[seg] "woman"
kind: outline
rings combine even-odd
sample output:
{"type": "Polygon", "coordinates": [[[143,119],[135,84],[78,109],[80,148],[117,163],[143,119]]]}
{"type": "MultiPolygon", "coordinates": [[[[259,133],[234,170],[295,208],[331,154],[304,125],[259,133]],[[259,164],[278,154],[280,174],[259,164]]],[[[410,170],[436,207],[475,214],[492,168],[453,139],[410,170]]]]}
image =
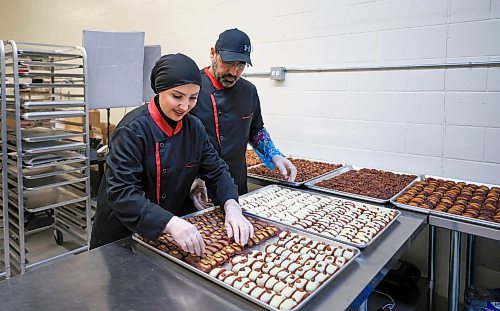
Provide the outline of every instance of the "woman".
{"type": "Polygon", "coordinates": [[[187,114],[196,104],[201,84],[201,76],[198,68],[193,60],[182,54],[169,54],[160,58],[153,68],[151,75],[151,85],[156,95],[149,104],[137,108],[126,115],[118,125],[110,142],[110,152],[107,159],[107,170],[99,188],[97,207],[90,245],[91,249],[131,235],[133,231],[148,239],[156,239],[163,233],[170,233],[175,240],[184,251],[199,255],[203,254],[205,246],[201,235],[193,225],[178,217],[196,211],[185,207],[193,204],[184,204],[189,198],[190,187],[197,176],[214,186],[224,208],[226,228],[229,237],[234,236],[235,241],[244,245],[253,234],[253,227],[242,215],[240,207],[237,202],[238,194],[225,162],[219,158],[210,142],[203,125],[197,118],[187,114]]]}

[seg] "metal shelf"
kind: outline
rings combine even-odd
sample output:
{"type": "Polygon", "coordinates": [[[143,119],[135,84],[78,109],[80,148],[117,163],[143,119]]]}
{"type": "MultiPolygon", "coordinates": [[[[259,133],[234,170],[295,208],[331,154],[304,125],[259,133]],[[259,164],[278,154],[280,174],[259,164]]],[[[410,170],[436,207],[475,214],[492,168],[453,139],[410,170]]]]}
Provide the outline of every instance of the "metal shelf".
{"type": "MultiPolygon", "coordinates": [[[[27,43],[17,43],[13,41],[7,41],[6,59],[2,82],[5,87],[2,110],[2,119],[8,119],[14,126],[9,126],[9,133],[2,131],[5,165],[3,171],[6,176],[4,185],[8,186],[4,198],[9,203],[8,218],[8,232],[11,248],[10,254],[13,270],[21,275],[29,268],[63,256],[59,255],[34,261],[29,259],[26,237],[49,229],[54,230],[57,235],[68,234],[81,246],[78,250],[88,249],[91,226],[90,209],[88,107],[86,103],[86,53],[82,47],[27,43]],[[48,215],[53,218],[50,225],[28,230],[25,226],[25,212],[33,213],[51,211],[48,215]],[[77,117],[82,119],[80,130],[67,130],[63,128],[56,128],[56,123],[66,124],[66,118],[77,117]],[[72,213],[66,210],[69,206],[73,206],[72,213]],[[9,77],[9,83],[5,83],[5,77],[9,77]]],[[[74,249],[66,254],[73,254],[74,249]]]]}

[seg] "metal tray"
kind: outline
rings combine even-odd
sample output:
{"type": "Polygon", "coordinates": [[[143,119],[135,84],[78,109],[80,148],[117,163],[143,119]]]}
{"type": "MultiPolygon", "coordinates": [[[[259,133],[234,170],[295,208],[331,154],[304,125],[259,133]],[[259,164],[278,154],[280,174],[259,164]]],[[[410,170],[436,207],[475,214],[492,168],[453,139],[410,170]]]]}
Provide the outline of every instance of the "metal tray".
{"type": "MultiPolygon", "coordinates": [[[[18,87],[26,89],[29,88],[62,88],[69,87],[74,88],[81,87],[85,87],[85,83],[66,83],[61,82],[57,83],[20,83],[18,87]]],[[[15,85],[7,85],[11,87],[15,85]]]]}
{"type": "MultiPolygon", "coordinates": [[[[76,162],[74,163],[68,163],[45,167],[29,168],[23,169],[23,178],[28,180],[32,179],[43,178],[51,176],[56,176],[60,174],[70,173],[75,172],[79,172],[85,170],[86,168],[85,164],[80,162],[76,162]]],[[[12,174],[17,176],[18,169],[16,164],[16,166],[9,166],[9,172],[12,174]]]]}
{"type": "MultiPolygon", "coordinates": [[[[290,182],[280,179],[264,176],[251,173],[247,173],[247,176],[250,177],[257,179],[271,182],[279,184],[298,187],[303,185],[308,182],[316,179],[331,173],[339,170],[345,166],[345,164],[336,163],[319,160],[311,159],[307,158],[291,157],[286,157],[289,159],[298,159],[312,161],[325,163],[330,164],[342,165],[340,167],[336,169],[314,177],[310,179],[300,182],[290,182]]],[[[248,169],[256,167],[263,166],[265,167],[265,164],[261,163],[247,168],[248,169]]]]}
{"type": "MultiPolygon", "coordinates": [[[[436,211],[412,206],[405,204],[397,203],[396,200],[398,197],[404,194],[404,191],[397,196],[391,199],[391,203],[397,207],[402,209],[409,210],[425,214],[429,214],[460,221],[482,225],[498,229],[500,229],[500,223],[497,223],[474,218],[466,217],[445,212],[436,211]]],[[[472,184],[480,186],[486,186],[490,188],[495,187],[500,187],[499,185],[489,184],[470,181],[459,179],[447,178],[439,176],[429,175],[420,175],[417,181],[422,181],[428,178],[440,179],[449,181],[460,182],[464,182],[468,184],[472,184]]]]}
{"type": "MultiPolygon", "coordinates": [[[[139,239],[137,234],[134,233],[132,237],[135,241],[156,253],[182,266],[215,283],[220,286],[225,288],[242,297],[266,309],[270,310],[279,311],[279,309],[273,308],[269,305],[249,295],[244,293],[198,269],[181,260],[174,257],[139,239]]],[[[355,254],[349,261],[334,274],[324,282],[314,291],[291,310],[297,310],[301,308],[334,279],[347,267],[351,265],[360,254],[360,250],[354,247],[349,246],[343,243],[336,242],[313,235],[291,228],[286,227],[279,224],[272,224],[283,230],[285,230],[299,234],[314,240],[327,243],[334,246],[340,246],[344,248],[348,248],[353,250],[355,254]]],[[[266,246],[275,242],[280,238],[276,236],[258,245],[248,248],[244,252],[255,250],[264,251],[266,246]]],[[[190,214],[183,217],[184,219],[192,217],[217,208],[216,206],[208,209],[190,214]]],[[[224,263],[221,267],[228,269],[229,271],[232,266],[231,263],[224,263]]]]}
{"type": "MultiPolygon", "coordinates": [[[[334,177],[342,174],[352,170],[359,170],[366,167],[361,167],[349,165],[341,168],[340,169],[306,183],[305,186],[311,189],[317,190],[323,192],[329,193],[352,198],[368,201],[376,203],[387,203],[392,199],[400,195],[404,191],[405,191],[412,185],[418,181],[418,176],[404,188],[392,197],[388,199],[381,199],[362,195],[330,189],[322,187],[316,186],[316,184],[324,180],[330,179],[334,177]]],[[[391,172],[396,174],[413,175],[413,174],[391,171],[383,170],[387,172],[391,172]]]]}
{"type": "MultiPolygon", "coordinates": [[[[367,248],[385,232],[397,219],[401,214],[401,212],[397,210],[393,210],[396,212],[396,216],[381,230],[377,233],[371,241],[366,244],[359,244],[351,242],[338,239],[334,237],[326,236],[316,232],[309,231],[305,229],[295,227],[292,225],[285,224],[278,221],[271,220],[263,216],[260,216],[244,209],[244,214],[253,216],[253,217],[267,221],[267,222],[296,230],[302,232],[317,236],[330,241],[333,241],[349,245],[354,247],[361,248],[367,248]]],[[[297,189],[275,185],[268,185],[268,186],[261,188],[249,193],[239,196],[242,198],[256,194],[267,189],[275,187],[287,189],[294,191],[304,192],[318,196],[326,197],[328,198],[332,197],[325,194],[318,193],[310,191],[306,191],[301,189],[297,189]]],[[[390,208],[377,206],[366,203],[358,202],[353,203],[365,205],[382,210],[390,208]]],[[[349,201],[348,199],[335,197],[337,199],[344,201],[349,201]]]]}
{"type": "MultiPolygon", "coordinates": [[[[48,188],[52,188],[61,186],[83,182],[87,180],[86,176],[78,173],[74,173],[70,174],[66,173],[48,177],[33,179],[28,179],[23,182],[23,187],[24,191],[36,191],[48,188]]],[[[18,187],[18,183],[14,180],[9,180],[9,183],[13,185],[14,187],[18,187]]]]}
{"type": "Polygon", "coordinates": [[[36,142],[27,142],[23,143],[23,152],[28,155],[32,154],[36,154],[50,152],[66,150],[77,150],[85,148],[86,146],[85,142],[67,141],[40,141],[36,142]]]}
{"type": "Polygon", "coordinates": [[[86,104],[85,103],[84,101],[24,101],[21,103],[21,107],[26,108],[49,108],[68,107],[82,107],[86,104]]]}
{"type": "Polygon", "coordinates": [[[47,127],[34,127],[36,128],[25,129],[21,129],[22,133],[22,141],[27,142],[37,142],[53,140],[57,140],[78,137],[84,136],[86,134],[83,132],[75,132],[66,130],[46,128],[47,127]]]}
{"type": "Polygon", "coordinates": [[[21,113],[21,119],[24,120],[38,120],[47,119],[62,118],[75,117],[84,116],[85,112],[82,110],[76,110],[72,111],[68,110],[61,110],[59,111],[49,111],[31,112],[27,112],[21,113]]]}
{"type": "MultiPolygon", "coordinates": [[[[87,159],[84,155],[78,152],[72,151],[57,151],[50,154],[35,154],[23,157],[23,168],[38,168],[72,163],[76,163],[81,162],[87,159]]],[[[17,165],[16,162],[10,162],[12,161],[16,161],[16,152],[8,155],[12,160],[8,162],[13,165],[17,165]]]]}
{"type": "MultiPolygon", "coordinates": [[[[19,49],[18,52],[19,57],[34,57],[38,59],[41,58],[45,58],[49,59],[49,57],[51,61],[57,61],[75,59],[84,57],[82,55],[78,54],[64,52],[60,52],[49,50],[37,50],[23,49],[19,49]]],[[[9,52],[8,55],[12,55],[12,52],[9,52]]]]}
{"type": "MultiPolygon", "coordinates": [[[[88,197],[86,193],[72,187],[60,187],[56,188],[50,188],[37,191],[24,192],[24,208],[30,212],[34,212],[66,205],[86,200],[88,197]]],[[[9,202],[18,208],[17,197],[17,193],[13,191],[11,192],[16,195],[14,199],[10,193],[9,195],[9,202]]]]}

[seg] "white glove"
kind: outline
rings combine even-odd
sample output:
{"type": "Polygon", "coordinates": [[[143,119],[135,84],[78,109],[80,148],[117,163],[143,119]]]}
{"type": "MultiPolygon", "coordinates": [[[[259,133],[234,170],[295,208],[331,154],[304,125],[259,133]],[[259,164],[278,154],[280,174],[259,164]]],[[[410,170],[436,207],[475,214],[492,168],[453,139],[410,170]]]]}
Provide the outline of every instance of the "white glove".
{"type": "Polygon", "coordinates": [[[295,181],[296,176],[297,174],[297,170],[295,166],[293,165],[291,161],[280,155],[277,155],[272,158],[273,163],[287,181],[291,182],[295,181]]]}
{"type": "Polygon", "coordinates": [[[204,255],[205,249],[205,244],[201,235],[195,226],[187,221],[176,216],[173,216],[167,224],[165,228],[164,232],[171,234],[173,238],[180,247],[186,252],[200,256],[204,255]]]}
{"type": "Polygon", "coordinates": [[[254,237],[254,228],[252,224],[242,215],[242,210],[238,203],[235,200],[231,199],[226,201],[224,205],[225,215],[225,227],[229,238],[234,237],[235,242],[243,245],[247,244],[249,238],[254,237]]]}
{"type": "Polygon", "coordinates": [[[197,210],[201,210],[214,206],[214,205],[208,197],[207,193],[207,189],[203,180],[199,179],[195,179],[191,187],[190,193],[190,197],[193,201],[194,205],[195,206],[197,210]]]}

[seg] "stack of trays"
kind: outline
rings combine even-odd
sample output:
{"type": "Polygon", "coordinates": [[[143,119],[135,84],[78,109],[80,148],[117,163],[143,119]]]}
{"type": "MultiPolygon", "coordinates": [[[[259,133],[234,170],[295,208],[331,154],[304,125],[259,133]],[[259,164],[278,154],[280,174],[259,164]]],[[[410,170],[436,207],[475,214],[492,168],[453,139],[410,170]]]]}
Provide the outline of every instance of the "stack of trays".
{"type": "Polygon", "coordinates": [[[419,181],[406,191],[391,201],[394,205],[400,208],[414,211],[427,213],[431,214],[492,227],[500,228],[500,186],[476,183],[457,179],[447,179],[440,177],[424,175],[419,177],[419,181]]]}
{"type": "Polygon", "coordinates": [[[342,199],[274,185],[270,185],[240,198],[240,203],[245,212],[252,215],[317,235],[325,238],[340,241],[361,248],[367,247],[387,229],[396,219],[400,215],[399,211],[367,204],[342,199]]]}
{"type": "Polygon", "coordinates": [[[254,224],[255,236],[248,245],[244,247],[227,239],[227,236],[218,230],[223,224],[223,216],[219,209],[213,208],[183,217],[199,228],[200,232],[207,243],[207,257],[201,258],[183,253],[168,235],[163,236],[157,241],[148,241],[135,234],[133,239],[157,253],[187,268],[221,286],[269,310],[296,310],[300,308],[338,275],[338,273],[350,265],[359,254],[359,250],[344,244],[330,241],[277,224],[272,224],[247,216],[248,220],[254,224]],[[221,248],[211,246],[220,244],[224,240],[228,243],[221,248]],[[218,261],[215,257],[223,259],[218,261]]]}
{"type": "Polygon", "coordinates": [[[338,164],[320,161],[298,158],[288,158],[294,165],[297,169],[297,175],[294,182],[289,182],[283,179],[282,175],[277,169],[271,170],[267,168],[264,164],[257,165],[248,169],[248,176],[254,178],[286,185],[295,186],[300,186],[310,181],[335,171],[342,167],[342,165],[338,164]]]}

